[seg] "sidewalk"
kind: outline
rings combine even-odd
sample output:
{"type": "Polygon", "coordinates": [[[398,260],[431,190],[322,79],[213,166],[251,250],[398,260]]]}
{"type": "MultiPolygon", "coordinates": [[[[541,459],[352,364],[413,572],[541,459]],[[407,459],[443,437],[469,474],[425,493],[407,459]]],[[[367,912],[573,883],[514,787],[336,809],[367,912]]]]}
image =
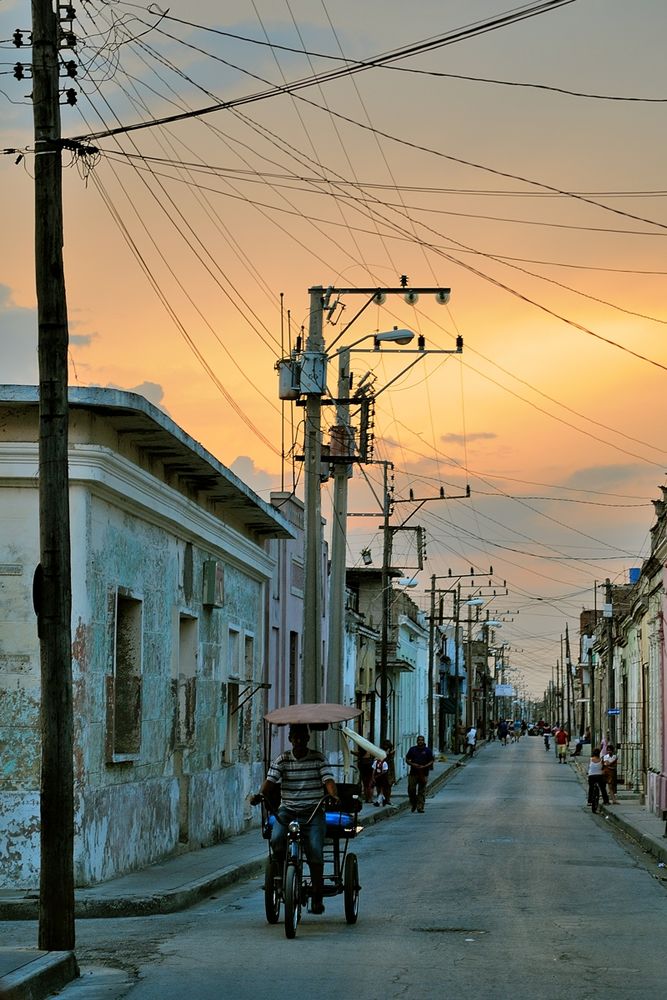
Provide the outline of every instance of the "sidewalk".
{"type": "MultiPolygon", "coordinates": [[[[656,859],[656,865],[667,864],[667,823],[655,814],[650,812],[640,803],[639,794],[619,786],[617,793],[618,804],[606,806],[600,802],[600,811],[626,835],[656,859]]],[[[587,789],[587,774],[590,752],[590,748],[585,745],[583,756],[576,758],[568,758],[568,762],[573,766],[584,788],[587,789]]]]}
{"type": "MultiPolygon", "coordinates": [[[[171,913],[187,908],[234,882],[259,875],[263,870],[267,855],[267,848],[258,828],[254,827],[245,833],[228,839],[215,846],[187,853],[88,889],[76,889],[75,894],[75,915],[77,919],[146,916],[171,913]]],[[[0,949],[0,997],[4,1000],[41,1000],[79,975],[75,957],[72,952],[45,952],[7,947],[0,949]]],[[[34,892],[0,890],[0,920],[38,920],[38,894],[34,892]]],[[[360,824],[365,828],[408,809],[407,782],[404,778],[392,791],[392,805],[380,807],[365,803],[360,814],[360,824]]],[[[462,763],[463,758],[451,756],[436,761],[429,783],[429,793],[435,792],[462,763]]]]}

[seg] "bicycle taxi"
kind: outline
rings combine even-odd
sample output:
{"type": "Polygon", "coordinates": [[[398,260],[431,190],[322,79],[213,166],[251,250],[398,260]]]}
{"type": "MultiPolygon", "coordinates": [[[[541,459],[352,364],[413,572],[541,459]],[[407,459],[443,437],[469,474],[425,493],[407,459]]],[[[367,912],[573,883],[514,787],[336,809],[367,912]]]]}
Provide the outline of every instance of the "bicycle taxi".
{"type": "MultiPolygon", "coordinates": [[[[358,918],[360,885],[357,855],[349,850],[350,842],[362,831],[357,818],[362,806],[359,782],[336,779],[338,802],[327,801],[325,792],[318,808],[325,807],[326,826],[324,846],[323,893],[324,898],[343,895],[345,917],[348,924],[355,924],[358,918]]],[[[312,898],[313,888],[304,850],[304,834],[297,819],[290,821],[287,827],[287,844],[284,861],[280,861],[273,853],[270,838],[278,803],[262,799],[262,833],[268,844],[268,856],[265,869],[264,894],[266,919],[271,924],[279,923],[281,905],[284,909],[284,927],[287,938],[294,939],[304,909],[312,898]]],[[[273,726],[307,725],[312,733],[331,729],[340,732],[343,763],[332,767],[343,768],[344,778],[351,775],[349,740],[368,749],[382,760],[385,753],[342,724],[358,717],[361,713],[357,708],[335,704],[304,704],[279,708],[265,715],[265,763],[267,771],[270,764],[273,726]]]]}

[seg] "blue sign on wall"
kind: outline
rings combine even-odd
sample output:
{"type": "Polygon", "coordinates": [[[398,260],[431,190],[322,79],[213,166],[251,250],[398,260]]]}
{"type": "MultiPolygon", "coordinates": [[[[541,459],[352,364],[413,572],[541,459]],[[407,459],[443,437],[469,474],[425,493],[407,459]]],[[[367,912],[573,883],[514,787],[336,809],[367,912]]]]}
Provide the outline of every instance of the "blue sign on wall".
{"type": "Polygon", "coordinates": [[[607,715],[610,716],[616,716],[620,715],[621,710],[619,709],[621,708],[611,708],[607,710],[607,715]]]}

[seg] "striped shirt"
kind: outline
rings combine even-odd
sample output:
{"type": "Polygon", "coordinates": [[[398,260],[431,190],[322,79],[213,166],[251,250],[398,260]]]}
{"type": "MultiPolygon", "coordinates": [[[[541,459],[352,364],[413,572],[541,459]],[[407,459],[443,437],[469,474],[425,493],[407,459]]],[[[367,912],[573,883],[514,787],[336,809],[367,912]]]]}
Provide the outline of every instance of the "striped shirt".
{"type": "Polygon", "coordinates": [[[281,804],[293,813],[311,811],[325,794],[324,786],[326,781],[335,780],[332,770],[321,753],[309,748],[306,756],[297,760],[291,751],[286,751],[270,764],[266,779],[281,787],[281,804]]]}

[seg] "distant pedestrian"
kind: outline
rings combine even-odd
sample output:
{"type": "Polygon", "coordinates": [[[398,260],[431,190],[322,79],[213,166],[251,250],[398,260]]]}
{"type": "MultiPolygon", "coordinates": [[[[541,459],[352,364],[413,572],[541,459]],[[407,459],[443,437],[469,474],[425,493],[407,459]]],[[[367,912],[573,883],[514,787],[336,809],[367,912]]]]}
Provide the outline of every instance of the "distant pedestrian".
{"type": "Polygon", "coordinates": [[[472,726],[467,730],[466,737],[466,752],[468,756],[473,757],[475,752],[477,739],[477,731],[476,727],[472,726]]]}
{"type": "Polygon", "coordinates": [[[357,758],[357,766],[364,800],[367,804],[373,802],[373,763],[374,759],[368,750],[361,748],[354,752],[357,758]]]}
{"type": "Polygon", "coordinates": [[[592,789],[595,784],[599,785],[604,804],[609,804],[609,798],[605,778],[604,778],[602,761],[600,757],[600,748],[596,747],[591,749],[591,755],[588,770],[588,804],[591,804],[592,798],[592,789]]]}
{"type": "Polygon", "coordinates": [[[424,813],[425,798],[428,776],[433,767],[434,757],[432,750],[428,747],[424,735],[419,735],[416,744],[410,748],[405,759],[410,768],[408,776],[408,795],[410,800],[412,812],[424,813]]]}
{"type": "Polygon", "coordinates": [[[373,780],[376,794],[373,804],[376,806],[382,806],[389,802],[391,797],[388,778],[388,765],[387,760],[378,760],[376,759],[373,764],[373,780]]]}
{"type": "Polygon", "coordinates": [[[391,790],[396,783],[395,762],[395,748],[391,740],[385,739],[381,744],[381,748],[386,752],[388,792],[385,797],[385,804],[389,804],[391,800],[391,790]]]}
{"type": "Polygon", "coordinates": [[[503,746],[507,745],[508,733],[508,726],[507,721],[503,719],[499,721],[497,729],[497,734],[499,740],[503,746]]]}
{"type": "Polygon", "coordinates": [[[566,763],[566,758],[569,741],[569,735],[564,727],[560,726],[555,733],[555,738],[557,757],[559,764],[563,764],[566,763]]]}
{"type": "Polygon", "coordinates": [[[544,740],[545,750],[548,752],[550,749],[550,741],[551,733],[549,729],[545,729],[543,738],[544,740]]]}
{"type": "Polygon", "coordinates": [[[602,757],[603,773],[606,783],[608,791],[611,796],[611,800],[612,804],[618,804],[617,791],[617,775],[618,757],[612,744],[607,745],[607,752],[602,757]]]}

